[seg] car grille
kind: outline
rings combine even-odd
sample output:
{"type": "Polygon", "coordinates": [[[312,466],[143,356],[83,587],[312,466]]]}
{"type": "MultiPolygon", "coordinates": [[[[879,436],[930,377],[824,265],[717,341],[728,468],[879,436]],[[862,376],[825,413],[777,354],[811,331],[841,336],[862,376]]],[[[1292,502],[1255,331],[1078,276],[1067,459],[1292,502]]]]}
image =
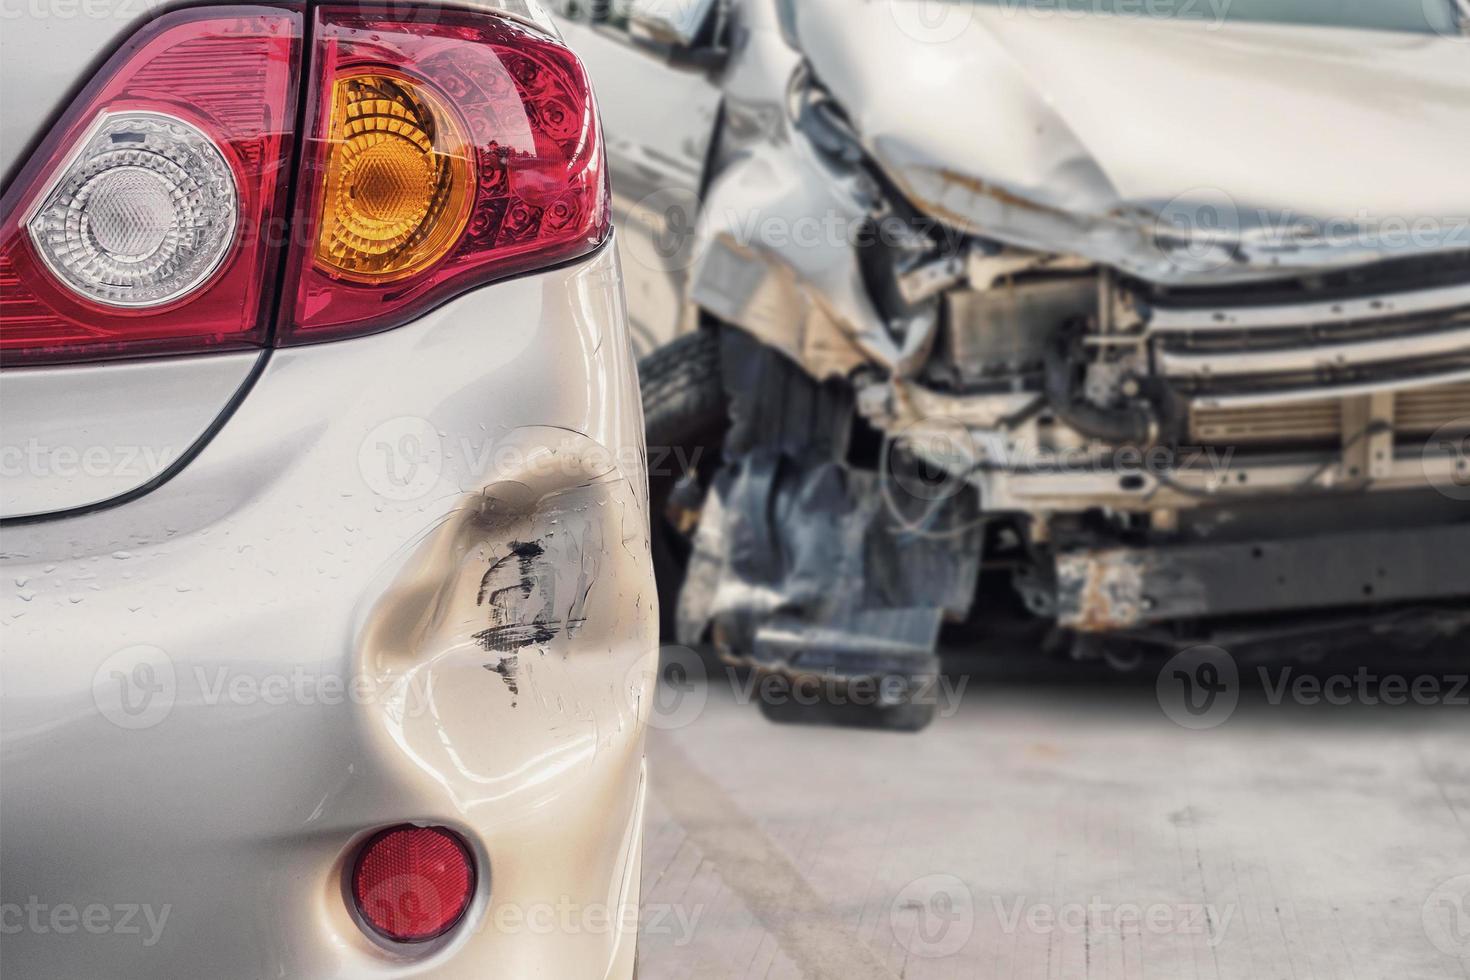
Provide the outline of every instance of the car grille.
{"type": "Polygon", "coordinates": [[[1470,417],[1470,251],[1416,260],[1399,260],[1306,280],[1207,289],[1134,289],[1133,299],[1155,374],[1164,377],[1189,407],[1189,433],[1198,443],[1283,444],[1322,443],[1353,439],[1369,418],[1390,420],[1399,438],[1421,436],[1470,417]]]}
{"type": "MultiPolygon", "coordinates": [[[[1347,398],[1330,398],[1282,404],[1233,408],[1195,408],[1190,412],[1190,439],[1198,445],[1282,445],[1335,444],[1343,440],[1345,433],[1344,421],[1347,398]]],[[[1393,396],[1394,429],[1401,439],[1431,435],[1445,425],[1470,431],[1470,381],[1396,392],[1393,396]]]]}

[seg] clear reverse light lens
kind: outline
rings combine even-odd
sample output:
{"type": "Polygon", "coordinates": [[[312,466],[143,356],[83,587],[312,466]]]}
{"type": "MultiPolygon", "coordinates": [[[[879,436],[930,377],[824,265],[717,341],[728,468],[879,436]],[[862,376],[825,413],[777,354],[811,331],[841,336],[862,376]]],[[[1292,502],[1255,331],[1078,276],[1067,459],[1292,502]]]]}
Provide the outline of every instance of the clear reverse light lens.
{"type": "Polygon", "coordinates": [[[219,266],[233,242],[237,219],[237,191],[232,169],[217,146],[197,128],[172,116],[148,112],[126,112],[103,116],[82,141],[82,145],[26,225],[34,245],[50,270],[72,290],[96,302],[123,307],[157,306],[183,297],[203,284],[219,266]]]}

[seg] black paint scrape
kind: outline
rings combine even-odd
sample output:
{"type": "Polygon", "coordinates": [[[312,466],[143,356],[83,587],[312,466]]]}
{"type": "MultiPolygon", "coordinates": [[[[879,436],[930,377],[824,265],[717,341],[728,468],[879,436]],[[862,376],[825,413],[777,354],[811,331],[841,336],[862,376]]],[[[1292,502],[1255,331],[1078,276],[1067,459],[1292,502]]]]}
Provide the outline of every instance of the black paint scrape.
{"type": "MultiPolygon", "coordinates": [[[[504,658],[499,663],[483,665],[485,669],[497,674],[501,677],[513,698],[519,694],[518,678],[519,660],[518,656],[513,655],[504,658]]],[[[512,706],[516,705],[513,699],[512,706]]]]}
{"type": "MultiPolygon", "coordinates": [[[[477,595],[477,604],[487,607],[491,626],[473,635],[473,639],[487,652],[507,653],[529,646],[549,643],[567,627],[580,625],[581,619],[563,621],[555,616],[556,592],[555,569],[547,559],[547,547],[536,541],[511,543],[509,553],[494,562],[482,578],[477,595]]],[[[485,666],[506,676],[502,669],[509,662],[513,672],[515,657],[502,661],[498,667],[485,666]]]]}
{"type": "Polygon", "coordinates": [[[550,622],[534,622],[527,624],[510,624],[489,629],[475,634],[474,638],[486,652],[509,652],[531,645],[548,643],[559,634],[561,624],[555,620],[550,622]]]}

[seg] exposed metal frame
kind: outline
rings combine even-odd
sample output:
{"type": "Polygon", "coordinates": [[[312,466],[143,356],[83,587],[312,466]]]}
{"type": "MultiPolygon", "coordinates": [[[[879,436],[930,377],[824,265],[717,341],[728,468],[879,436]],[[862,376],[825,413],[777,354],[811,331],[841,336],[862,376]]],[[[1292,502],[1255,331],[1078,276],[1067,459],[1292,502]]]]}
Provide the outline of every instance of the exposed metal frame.
{"type": "Polygon", "coordinates": [[[1152,622],[1352,606],[1366,602],[1436,602],[1470,597],[1470,566],[1462,558],[1470,548],[1470,522],[1423,528],[1349,532],[1308,537],[1221,544],[1216,542],[1135,549],[1119,548],[1070,552],[1057,556],[1059,620],[1062,625],[1089,632],[1125,629],[1152,622]]]}

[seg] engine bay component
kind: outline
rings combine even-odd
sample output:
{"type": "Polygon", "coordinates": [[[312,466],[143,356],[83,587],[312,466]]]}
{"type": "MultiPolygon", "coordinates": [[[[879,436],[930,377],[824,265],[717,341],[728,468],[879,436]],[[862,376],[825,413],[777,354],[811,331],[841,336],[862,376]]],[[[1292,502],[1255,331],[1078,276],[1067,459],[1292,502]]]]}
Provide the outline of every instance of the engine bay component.
{"type": "Polygon", "coordinates": [[[953,290],[945,293],[946,313],[937,359],[953,371],[957,386],[972,387],[1034,373],[1045,361],[1049,333],[1043,325],[1068,323],[1096,316],[1098,301],[1097,276],[1072,276],[1021,280],[1008,279],[988,287],[953,290]]]}

